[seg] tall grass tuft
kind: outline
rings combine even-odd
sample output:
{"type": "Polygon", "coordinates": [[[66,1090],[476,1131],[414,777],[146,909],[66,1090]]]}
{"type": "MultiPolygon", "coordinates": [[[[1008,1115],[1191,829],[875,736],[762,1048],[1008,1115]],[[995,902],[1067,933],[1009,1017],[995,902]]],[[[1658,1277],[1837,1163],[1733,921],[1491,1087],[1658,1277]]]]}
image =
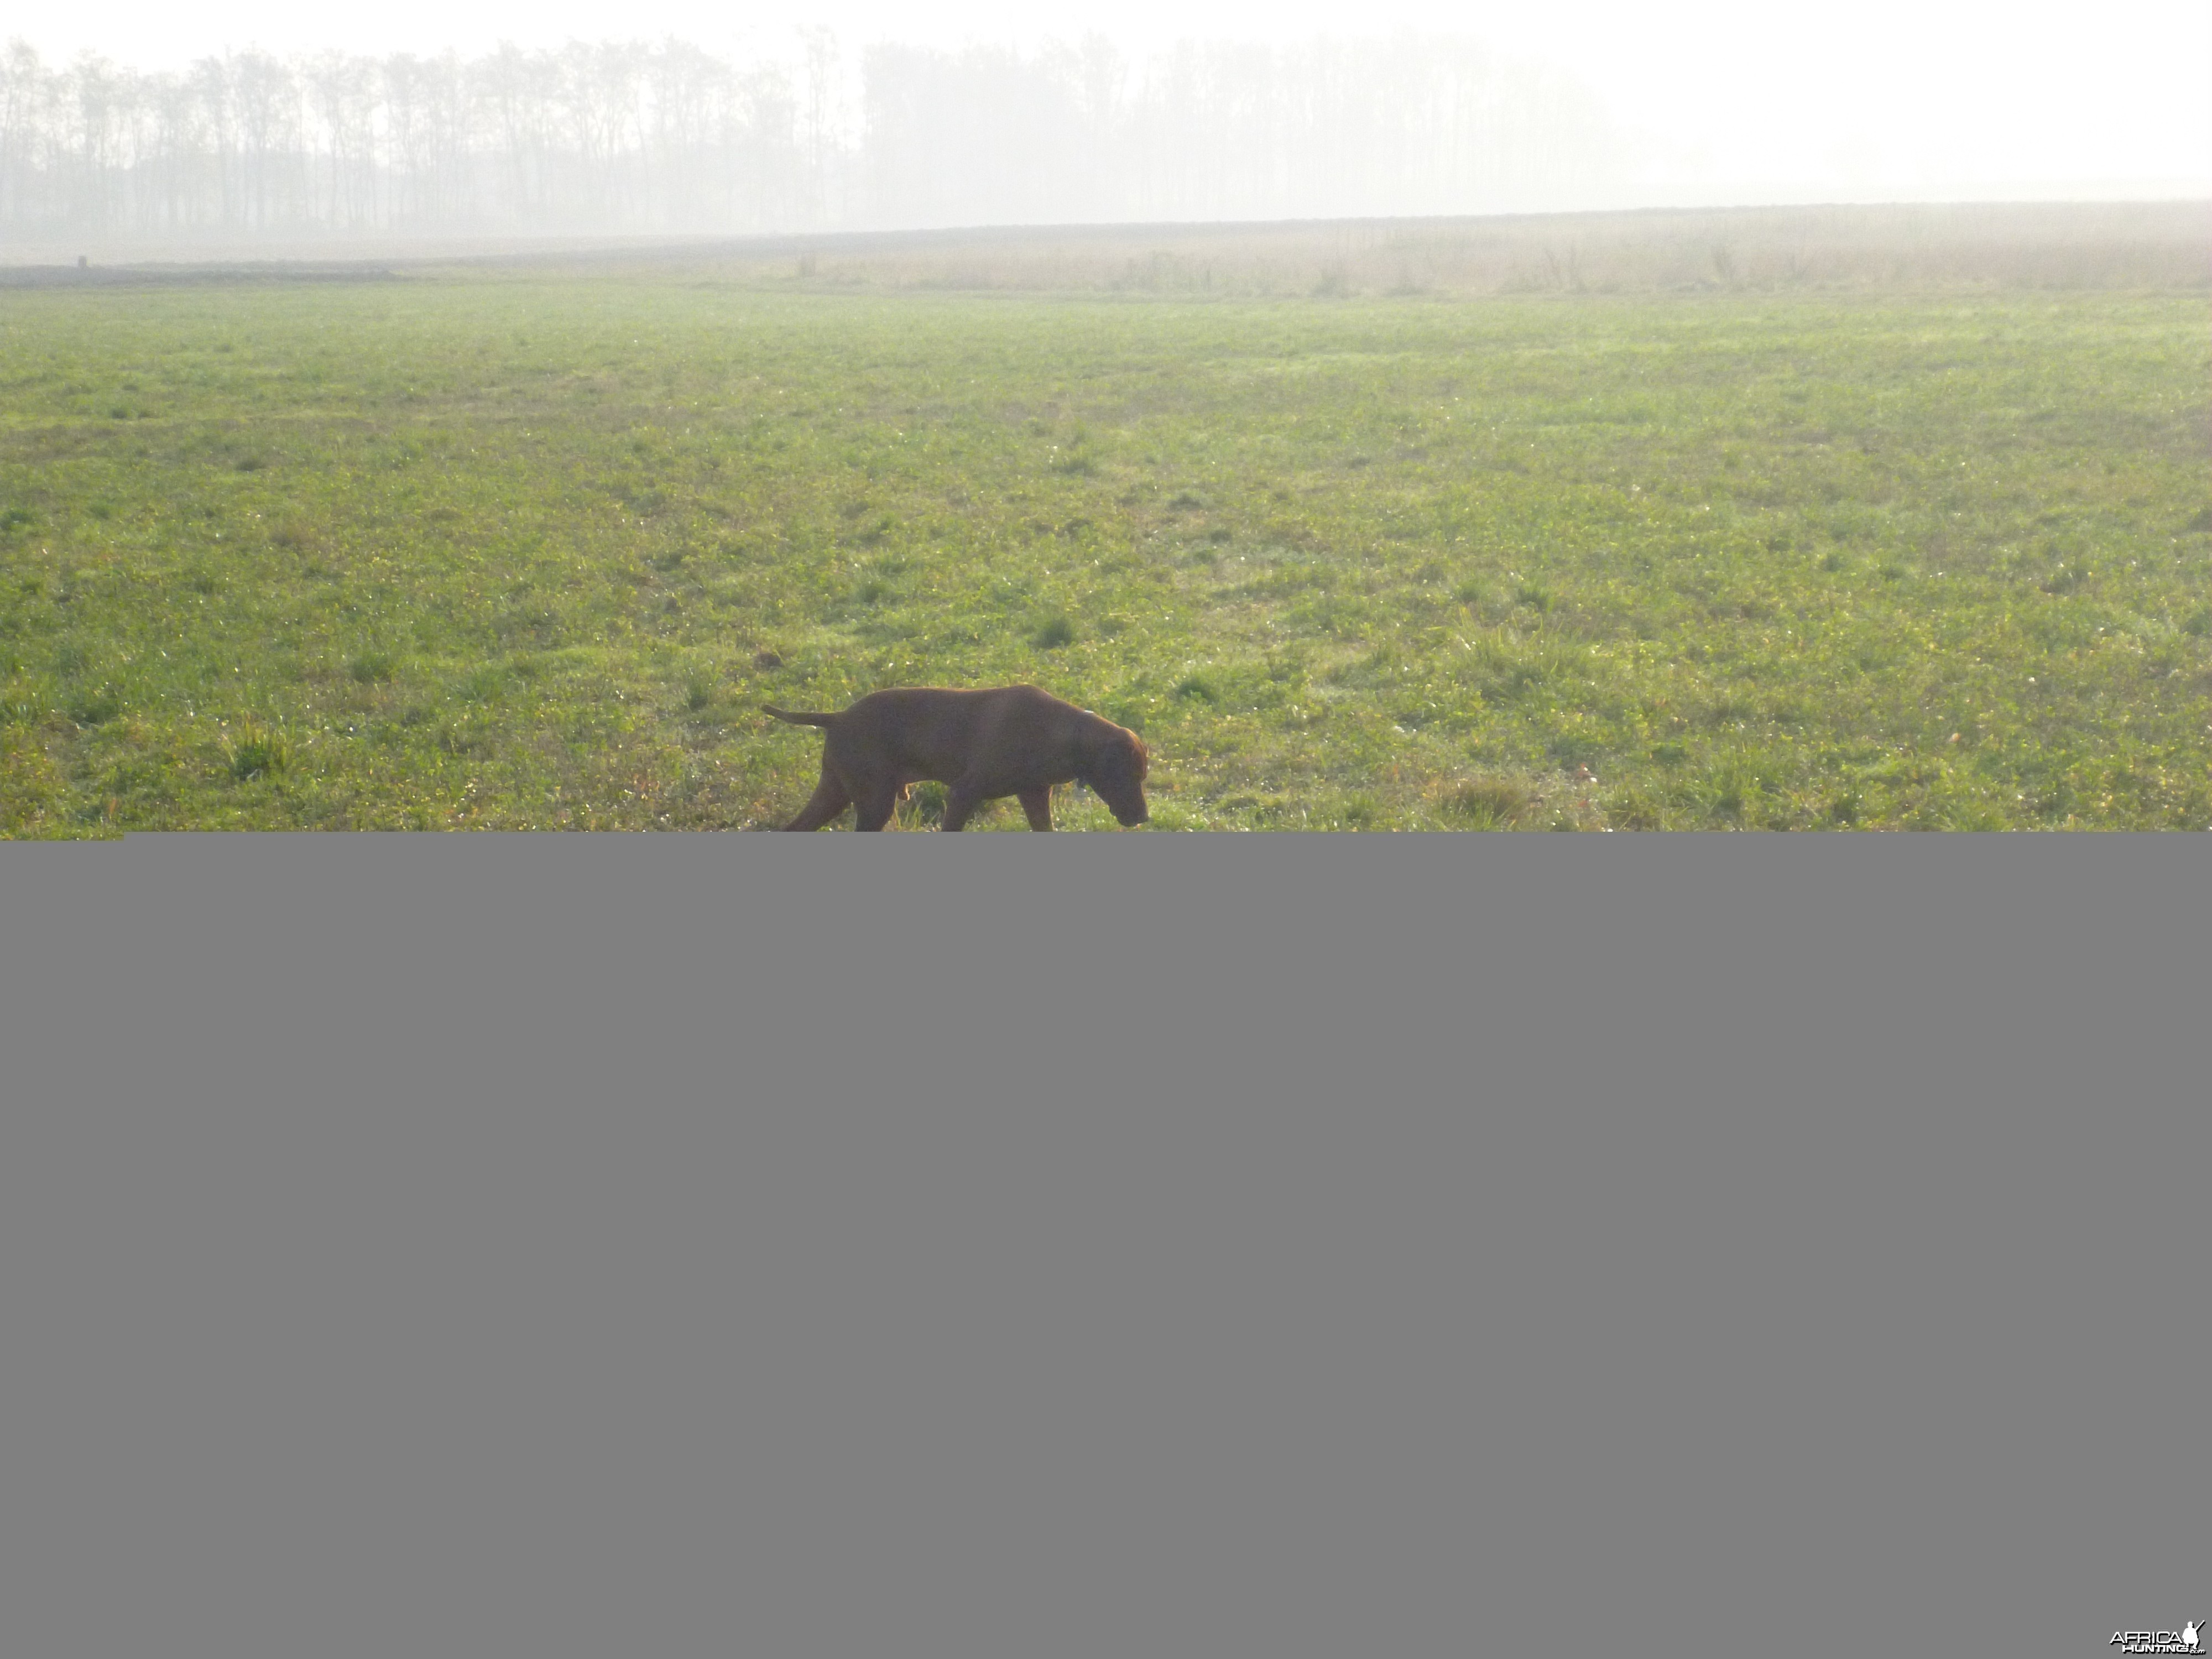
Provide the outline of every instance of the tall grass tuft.
{"type": "Polygon", "coordinates": [[[1512,780],[1492,777],[1468,781],[1453,788],[1444,796],[1443,805],[1448,815],[1468,829],[1491,830],[1510,829],[1535,800],[1530,789],[1512,780]]]}
{"type": "Polygon", "coordinates": [[[281,730],[249,715],[241,719],[235,728],[228,732],[220,743],[228,769],[234,778],[241,781],[264,775],[280,775],[289,770],[295,755],[289,739],[281,730]]]}

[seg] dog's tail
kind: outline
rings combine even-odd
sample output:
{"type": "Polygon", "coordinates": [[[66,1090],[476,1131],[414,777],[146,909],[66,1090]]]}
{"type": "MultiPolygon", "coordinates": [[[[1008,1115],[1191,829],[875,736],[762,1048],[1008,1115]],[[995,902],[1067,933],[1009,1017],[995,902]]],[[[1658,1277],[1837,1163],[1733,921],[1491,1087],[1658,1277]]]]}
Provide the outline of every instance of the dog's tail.
{"type": "Polygon", "coordinates": [[[791,724],[811,726],[826,728],[832,726],[841,717],[837,713],[793,712],[763,704],[763,712],[780,720],[791,724]]]}

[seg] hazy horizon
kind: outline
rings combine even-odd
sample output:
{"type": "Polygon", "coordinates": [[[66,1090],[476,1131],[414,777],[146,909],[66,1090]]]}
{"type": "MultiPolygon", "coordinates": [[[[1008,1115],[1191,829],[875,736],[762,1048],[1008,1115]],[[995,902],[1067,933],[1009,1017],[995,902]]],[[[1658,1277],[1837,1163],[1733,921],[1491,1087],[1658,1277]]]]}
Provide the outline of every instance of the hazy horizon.
{"type": "Polygon", "coordinates": [[[928,228],[968,225],[1374,217],[1825,203],[2195,199],[2212,193],[2212,8],[2139,0],[2106,8],[2091,30],[2071,10],[1881,2],[1832,15],[1700,0],[1660,15],[1612,0],[1573,0],[1538,15],[1395,0],[1361,9],[1356,28],[1329,7],[1134,2],[1105,15],[974,1],[921,10],[858,0],[731,23],[727,10],[694,0],[642,0],[618,10],[573,0],[522,9],[508,0],[398,1],[373,11],[312,15],[264,0],[228,0],[187,15],[136,0],[95,0],[0,34],[0,245],[64,234],[187,235],[214,226],[586,233],[928,228]]]}

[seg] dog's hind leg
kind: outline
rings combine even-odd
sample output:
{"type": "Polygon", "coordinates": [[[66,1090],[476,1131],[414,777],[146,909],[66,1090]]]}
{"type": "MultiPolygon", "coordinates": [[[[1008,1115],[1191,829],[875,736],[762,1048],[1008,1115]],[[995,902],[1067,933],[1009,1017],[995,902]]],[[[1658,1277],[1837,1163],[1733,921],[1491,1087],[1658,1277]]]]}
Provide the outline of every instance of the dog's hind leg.
{"type": "Polygon", "coordinates": [[[870,781],[854,794],[855,829],[861,831],[882,831],[893,816],[901,792],[897,787],[870,781]]]}
{"type": "Polygon", "coordinates": [[[968,793],[957,785],[948,787],[939,826],[941,831],[958,831],[963,830],[980,803],[977,798],[968,793]]]}
{"type": "Polygon", "coordinates": [[[1020,793],[1018,798],[1032,831],[1050,831],[1053,828],[1050,803],[1051,790],[1049,785],[1020,793]]]}
{"type": "Polygon", "coordinates": [[[783,828],[787,831],[811,831],[818,830],[836,818],[850,802],[850,796],[844,785],[825,762],[817,790],[798,816],[783,828]]]}

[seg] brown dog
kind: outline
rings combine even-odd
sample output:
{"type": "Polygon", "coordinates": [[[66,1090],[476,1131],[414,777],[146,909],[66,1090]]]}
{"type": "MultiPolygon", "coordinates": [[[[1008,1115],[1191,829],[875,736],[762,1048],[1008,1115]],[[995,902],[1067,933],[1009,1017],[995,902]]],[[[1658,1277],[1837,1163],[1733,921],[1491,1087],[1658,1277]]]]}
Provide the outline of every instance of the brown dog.
{"type": "Polygon", "coordinates": [[[932,780],[947,787],[941,828],[958,831],[981,802],[1010,795],[1018,797],[1032,830],[1051,830],[1049,796],[1054,785],[1074,781],[1089,784],[1125,827],[1146,822],[1149,815],[1142,786],[1148,767],[1147,750],[1134,733],[1029,685],[974,690],[918,688],[877,690],[839,713],[793,713],[769,707],[764,712],[783,721],[826,729],[821,778],[814,795],[786,830],[817,830],[853,805],[860,830],[882,830],[912,782],[932,780]]]}

